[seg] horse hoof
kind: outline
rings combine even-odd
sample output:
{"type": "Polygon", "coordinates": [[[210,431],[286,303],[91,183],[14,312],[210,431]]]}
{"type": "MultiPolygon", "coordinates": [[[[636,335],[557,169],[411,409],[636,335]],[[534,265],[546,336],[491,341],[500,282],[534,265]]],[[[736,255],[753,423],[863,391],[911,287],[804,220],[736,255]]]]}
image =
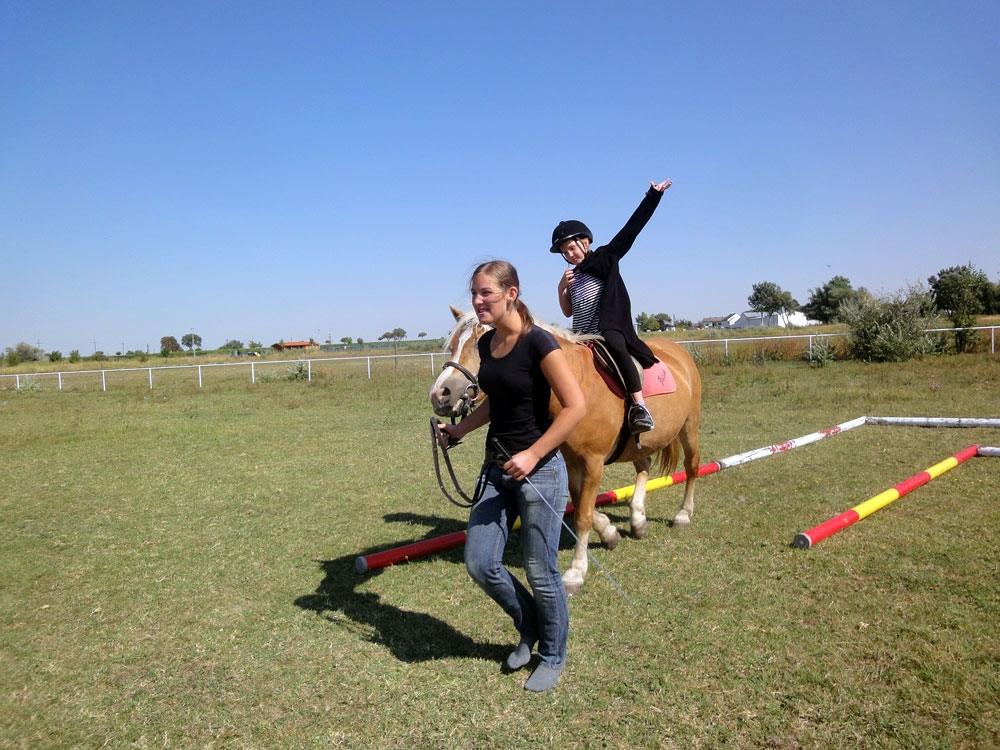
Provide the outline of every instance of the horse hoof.
{"type": "Polygon", "coordinates": [[[584,581],[584,576],[576,569],[571,567],[562,576],[565,590],[568,596],[576,595],[582,588],[584,581]]]}
{"type": "Polygon", "coordinates": [[[681,511],[676,515],[672,521],[672,526],[680,528],[687,527],[690,523],[690,518],[689,514],[685,511],[681,511]]]}
{"type": "Polygon", "coordinates": [[[631,527],[633,538],[640,539],[644,538],[648,530],[648,524],[647,519],[643,518],[641,520],[632,522],[631,527]]]}
{"type": "Polygon", "coordinates": [[[619,544],[621,539],[621,535],[614,526],[610,526],[607,538],[603,540],[606,547],[609,551],[615,550],[619,544]]]}

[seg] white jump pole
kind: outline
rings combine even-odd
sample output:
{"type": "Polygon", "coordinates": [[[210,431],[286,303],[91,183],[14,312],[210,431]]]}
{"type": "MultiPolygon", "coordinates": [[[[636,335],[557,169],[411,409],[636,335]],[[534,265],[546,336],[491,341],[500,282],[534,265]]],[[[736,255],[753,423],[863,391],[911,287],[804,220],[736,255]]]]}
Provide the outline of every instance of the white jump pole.
{"type": "Polygon", "coordinates": [[[877,417],[867,416],[865,424],[876,425],[934,427],[975,428],[1000,428],[1000,419],[990,418],[963,418],[941,417],[877,417]]]}

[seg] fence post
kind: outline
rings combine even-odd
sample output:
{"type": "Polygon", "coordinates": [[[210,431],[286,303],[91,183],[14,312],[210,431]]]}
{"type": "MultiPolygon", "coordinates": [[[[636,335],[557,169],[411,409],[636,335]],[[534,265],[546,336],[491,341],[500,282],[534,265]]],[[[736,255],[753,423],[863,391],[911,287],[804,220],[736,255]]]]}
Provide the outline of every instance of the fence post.
{"type": "Polygon", "coordinates": [[[307,361],[307,379],[310,383],[311,381],[311,359],[307,361]]]}
{"type": "Polygon", "coordinates": [[[102,377],[102,391],[106,392],[106,379],[105,375],[107,371],[103,370],[101,371],[102,377]]]}
{"type": "Polygon", "coordinates": [[[367,369],[368,379],[371,379],[371,358],[370,356],[366,358],[367,362],[367,369]]]}
{"type": "Polygon", "coordinates": [[[62,391],[62,374],[60,371],[58,374],[57,372],[58,378],[58,390],[62,391]]]}
{"type": "Polygon", "coordinates": [[[200,389],[202,386],[202,365],[197,365],[198,371],[198,383],[200,389]]]}
{"type": "Polygon", "coordinates": [[[148,370],[149,380],[149,386],[151,390],[153,387],[153,376],[152,369],[151,366],[148,370]]]}

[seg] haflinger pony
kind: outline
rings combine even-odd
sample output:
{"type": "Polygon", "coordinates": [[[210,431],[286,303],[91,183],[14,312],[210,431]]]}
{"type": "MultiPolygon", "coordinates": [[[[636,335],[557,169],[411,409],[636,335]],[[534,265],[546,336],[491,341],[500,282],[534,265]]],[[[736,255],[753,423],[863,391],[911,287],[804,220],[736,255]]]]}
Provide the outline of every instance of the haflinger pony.
{"type": "MultiPolygon", "coordinates": [[[[574,595],[581,589],[587,572],[589,535],[592,528],[609,549],[615,549],[621,537],[606,515],[594,509],[606,463],[632,461],[638,474],[630,504],[630,521],[633,537],[640,538],[646,534],[645,488],[654,455],[659,454],[661,472],[668,473],[677,465],[683,448],[686,482],[682,503],[671,524],[679,528],[688,525],[693,511],[694,486],[700,460],[698,439],[701,414],[701,382],[695,363],[687,351],[671,340],[647,341],[654,354],[665,364],[676,386],[673,392],[644,397],[655,422],[655,430],[635,436],[628,434],[625,425],[625,400],[610,389],[595,365],[595,357],[586,342],[595,338],[576,335],[563,329],[543,326],[555,336],[584,392],[587,414],[561,447],[567,466],[571,499],[575,506],[577,542],[570,568],[562,575],[567,592],[574,595]]],[[[490,329],[480,324],[473,312],[464,314],[452,305],[451,310],[457,322],[445,346],[452,356],[428,393],[436,416],[455,418],[467,414],[480,396],[477,378],[480,363],[477,340],[490,329]]],[[[553,394],[550,408],[554,415],[561,406],[553,394]]]]}

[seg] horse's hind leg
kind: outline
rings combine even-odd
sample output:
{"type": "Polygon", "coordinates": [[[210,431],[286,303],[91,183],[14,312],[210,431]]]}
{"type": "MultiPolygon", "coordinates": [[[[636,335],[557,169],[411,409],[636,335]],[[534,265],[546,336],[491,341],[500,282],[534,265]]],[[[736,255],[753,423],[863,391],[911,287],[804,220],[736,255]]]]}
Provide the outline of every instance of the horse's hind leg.
{"type": "Polygon", "coordinates": [[[636,478],[634,491],[630,503],[630,524],[633,537],[637,539],[643,538],[647,534],[648,524],[645,509],[646,486],[652,461],[650,457],[633,462],[636,470],[636,478]]]}
{"type": "Polygon", "coordinates": [[[684,493],[682,503],[672,522],[672,526],[683,527],[689,525],[694,511],[694,487],[698,474],[700,459],[698,429],[698,420],[689,420],[679,435],[684,453],[684,463],[686,478],[684,493]]]}

